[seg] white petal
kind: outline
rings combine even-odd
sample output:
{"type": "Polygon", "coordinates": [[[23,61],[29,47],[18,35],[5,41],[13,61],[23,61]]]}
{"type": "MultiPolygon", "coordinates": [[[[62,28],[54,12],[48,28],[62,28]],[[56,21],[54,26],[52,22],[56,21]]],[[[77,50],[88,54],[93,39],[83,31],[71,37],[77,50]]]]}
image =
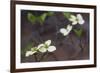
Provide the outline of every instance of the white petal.
{"type": "Polygon", "coordinates": [[[44,43],[48,46],[51,44],[51,40],[48,40],[44,43]]]}
{"type": "Polygon", "coordinates": [[[60,34],[61,32],[65,37],[67,34],[67,30],[65,28],[61,28],[60,30],[60,34]]]}
{"type": "Polygon", "coordinates": [[[72,25],[76,25],[78,22],[79,21],[74,21],[73,20],[72,25]]]}
{"type": "Polygon", "coordinates": [[[79,20],[83,20],[83,18],[81,14],[77,14],[77,19],[79,20]]]}
{"type": "Polygon", "coordinates": [[[81,20],[77,22],[82,25],[83,24],[86,22],[84,20],[81,20]]]}
{"type": "Polygon", "coordinates": [[[54,46],[50,46],[47,50],[49,51],[47,52],[52,52],[56,50],[56,47],[54,46]]]}
{"type": "Polygon", "coordinates": [[[70,32],[72,30],[72,26],[71,25],[67,25],[67,26],[66,30],[65,28],[61,28],[60,31],[64,36],[67,36],[70,32]]]}
{"type": "Polygon", "coordinates": [[[35,52],[36,54],[36,51],[32,52],[33,51],[27,51],[25,56],[27,57],[34,54],[35,52]]]}
{"type": "Polygon", "coordinates": [[[66,31],[67,29],[67,34],[65,35],[68,35],[72,29],[72,25],[67,25],[66,31]]]}
{"type": "Polygon", "coordinates": [[[38,49],[45,46],[43,45],[45,44],[41,44],[39,45],[38,45],[37,49],[38,49]]]}
{"type": "Polygon", "coordinates": [[[72,25],[76,25],[78,23],[77,18],[76,16],[72,15],[71,14],[71,18],[68,19],[72,22],[72,25]]]}
{"type": "Polygon", "coordinates": [[[44,53],[48,50],[44,47],[43,47],[38,50],[42,53],[44,53]]]}
{"type": "Polygon", "coordinates": [[[84,20],[81,14],[77,14],[78,23],[80,24],[84,24],[85,21],[84,20]]]}
{"type": "Polygon", "coordinates": [[[73,22],[76,21],[77,17],[73,15],[71,15],[69,19],[69,20],[73,22]]]}
{"type": "Polygon", "coordinates": [[[67,25],[67,29],[66,27],[67,31],[71,31],[72,29],[72,25],[67,25]]]}

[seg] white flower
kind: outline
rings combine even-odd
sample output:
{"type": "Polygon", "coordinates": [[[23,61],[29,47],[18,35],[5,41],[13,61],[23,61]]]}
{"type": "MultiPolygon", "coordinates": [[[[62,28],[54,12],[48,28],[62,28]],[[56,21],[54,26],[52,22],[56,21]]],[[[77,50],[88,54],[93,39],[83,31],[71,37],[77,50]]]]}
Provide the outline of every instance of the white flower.
{"type": "Polygon", "coordinates": [[[71,15],[69,19],[72,23],[72,25],[80,24],[84,24],[85,21],[84,20],[81,14],[77,14],[76,16],[72,15],[71,15]]]}
{"type": "Polygon", "coordinates": [[[44,47],[44,44],[39,44],[41,45],[38,45],[37,49],[41,49],[39,48],[44,47]]]}
{"type": "Polygon", "coordinates": [[[51,40],[47,40],[47,42],[46,40],[44,44],[37,45],[39,46],[37,47],[40,52],[42,53],[47,52],[47,50],[51,43],[51,40]]]}
{"type": "Polygon", "coordinates": [[[47,40],[47,41],[44,42],[46,43],[38,45],[37,49],[40,49],[42,47],[46,47],[50,46],[51,42],[51,40],[47,40]]]}
{"type": "Polygon", "coordinates": [[[31,51],[28,51],[26,52],[26,56],[29,56],[34,54],[35,53],[39,52],[44,53],[48,51],[48,52],[52,52],[56,50],[56,47],[54,46],[50,46],[51,42],[51,40],[47,40],[47,42],[46,40],[44,44],[40,44],[36,47],[31,48],[31,51]]]}
{"type": "Polygon", "coordinates": [[[38,49],[41,53],[43,53],[47,52],[47,48],[43,47],[42,47],[38,49]]]}
{"type": "Polygon", "coordinates": [[[56,47],[54,46],[50,46],[51,42],[51,40],[47,40],[47,42],[46,40],[44,44],[37,45],[39,46],[37,47],[39,52],[44,53],[48,51],[48,52],[52,52],[56,50],[56,47]]]}
{"type": "Polygon", "coordinates": [[[63,36],[67,36],[70,32],[72,30],[72,26],[71,25],[67,25],[67,28],[62,28],[60,29],[60,33],[64,34],[63,35],[63,36]]]}
{"type": "Polygon", "coordinates": [[[45,44],[40,44],[40,46],[39,44],[37,48],[39,52],[43,53],[47,51],[46,47],[45,49],[45,44]]]}
{"type": "Polygon", "coordinates": [[[52,52],[56,50],[56,47],[54,46],[49,46],[47,50],[49,51],[47,52],[52,52]]]}
{"type": "Polygon", "coordinates": [[[48,46],[51,44],[51,40],[48,40],[44,43],[48,46]]]}
{"type": "Polygon", "coordinates": [[[36,51],[32,52],[33,51],[27,51],[25,56],[27,57],[34,54],[35,52],[36,54],[36,51]]]}

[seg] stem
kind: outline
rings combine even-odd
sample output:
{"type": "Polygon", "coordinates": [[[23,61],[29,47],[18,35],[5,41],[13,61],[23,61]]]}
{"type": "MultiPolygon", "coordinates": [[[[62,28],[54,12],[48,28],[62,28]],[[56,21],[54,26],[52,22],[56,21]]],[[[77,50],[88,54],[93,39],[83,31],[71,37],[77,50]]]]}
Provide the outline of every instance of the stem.
{"type": "Polygon", "coordinates": [[[43,60],[47,54],[47,53],[48,52],[44,53],[43,54],[39,60],[39,62],[43,60]]]}
{"type": "Polygon", "coordinates": [[[70,37],[70,40],[73,45],[74,45],[73,39],[70,37]]]}
{"type": "MultiPolygon", "coordinates": [[[[81,43],[82,41],[80,37],[79,39],[80,43],[78,47],[79,48],[81,49],[75,53],[71,58],[75,58],[76,57],[80,54],[82,54],[84,48],[83,47],[81,43]]],[[[70,40],[73,45],[75,45],[76,49],[77,47],[78,46],[74,44],[76,43],[74,43],[72,38],[70,36],[70,40]]]]}
{"type": "Polygon", "coordinates": [[[84,48],[83,47],[81,42],[83,41],[80,39],[79,38],[80,42],[80,49],[81,47],[80,53],[82,53],[84,48]]]}
{"type": "Polygon", "coordinates": [[[34,54],[35,61],[38,62],[37,54],[34,54]]]}
{"type": "MultiPolygon", "coordinates": [[[[74,44],[72,37],[70,35],[70,42],[74,45],[75,45],[76,48],[75,42],[74,44]]],[[[73,58],[75,57],[79,54],[76,54],[80,51],[76,52],[73,56],[70,57],[73,58]]]]}
{"type": "Polygon", "coordinates": [[[56,23],[56,36],[55,41],[57,41],[58,37],[58,27],[56,23]]]}
{"type": "Polygon", "coordinates": [[[58,60],[54,53],[49,53],[49,55],[47,51],[46,53],[43,54],[39,60],[39,63],[41,61],[46,57],[52,55],[55,60],[58,61],[58,60]]]}

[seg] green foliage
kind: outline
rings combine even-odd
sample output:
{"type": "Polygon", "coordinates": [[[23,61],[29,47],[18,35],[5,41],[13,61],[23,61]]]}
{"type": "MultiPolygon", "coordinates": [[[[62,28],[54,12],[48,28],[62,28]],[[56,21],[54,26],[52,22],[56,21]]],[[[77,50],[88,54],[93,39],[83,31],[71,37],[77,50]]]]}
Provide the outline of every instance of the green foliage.
{"type": "Polygon", "coordinates": [[[51,16],[54,15],[54,12],[49,12],[48,11],[47,16],[51,16]]]}
{"type": "Polygon", "coordinates": [[[37,19],[42,25],[45,20],[47,16],[47,13],[43,13],[43,14],[37,17],[37,19]]]}
{"type": "Polygon", "coordinates": [[[80,29],[73,29],[76,35],[80,38],[82,35],[83,29],[82,28],[80,29]]]}
{"type": "Polygon", "coordinates": [[[33,47],[32,49],[31,47],[31,51],[34,51],[32,52],[37,51],[37,47],[33,47]]]}
{"type": "Polygon", "coordinates": [[[33,24],[36,20],[36,15],[35,17],[32,13],[28,13],[27,16],[28,20],[33,24]]]}
{"type": "Polygon", "coordinates": [[[27,15],[28,20],[33,24],[37,21],[38,22],[42,25],[44,22],[47,16],[51,16],[55,13],[54,12],[50,12],[44,13],[39,16],[36,16],[29,12],[27,15]]]}
{"type": "Polygon", "coordinates": [[[40,17],[43,22],[45,21],[47,14],[45,13],[40,16],[40,17]]]}
{"type": "Polygon", "coordinates": [[[70,18],[71,13],[67,12],[64,12],[63,14],[65,18],[68,18],[66,19],[70,18]]]}

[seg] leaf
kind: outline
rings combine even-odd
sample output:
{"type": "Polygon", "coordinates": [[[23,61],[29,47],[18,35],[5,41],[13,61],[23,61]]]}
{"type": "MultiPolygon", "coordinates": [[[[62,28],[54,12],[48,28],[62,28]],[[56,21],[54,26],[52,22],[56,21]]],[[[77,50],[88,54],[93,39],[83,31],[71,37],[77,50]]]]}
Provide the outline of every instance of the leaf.
{"type": "Polygon", "coordinates": [[[55,13],[53,12],[48,12],[47,15],[49,16],[51,16],[55,13]]]}
{"type": "Polygon", "coordinates": [[[46,18],[47,14],[48,13],[43,13],[42,15],[37,17],[37,22],[38,20],[41,24],[42,25],[46,18]]]}
{"type": "Polygon", "coordinates": [[[36,20],[36,18],[32,13],[28,13],[27,16],[28,20],[33,24],[36,20]]]}
{"type": "Polygon", "coordinates": [[[70,18],[71,13],[67,12],[64,12],[63,14],[65,18],[70,18]]]}
{"type": "Polygon", "coordinates": [[[83,30],[81,29],[76,30],[78,29],[74,29],[75,34],[80,38],[82,35],[83,30]]]}
{"type": "Polygon", "coordinates": [[[40,16],[42,21],[44,22],[46,18],[47,14],[48,13],[45,13],[40,16]]]}
{"type": "Polygon", "coordinates": [[[37,47],[33,47],[32,49],[31,47],[31,51],[34,51],[32,52],[37,51],[37,47]]]}

